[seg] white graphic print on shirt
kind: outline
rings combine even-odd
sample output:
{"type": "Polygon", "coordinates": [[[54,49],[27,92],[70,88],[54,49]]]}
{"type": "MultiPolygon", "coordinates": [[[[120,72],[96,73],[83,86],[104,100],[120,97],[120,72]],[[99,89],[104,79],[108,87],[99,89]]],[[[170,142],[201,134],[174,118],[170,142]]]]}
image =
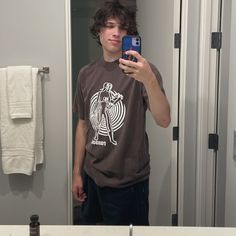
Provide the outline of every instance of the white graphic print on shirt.
{"type": "Polygon", "coordinates": [[[93,95],[90,100],[90,121],[94,130],[95,134],[91,144],[97,145],[106,146],[106,141],[99,140],[99,135],[104,136],[108,136],[110,141],[113,145],[117,145],[117,142],[114,137],[114,133],[122,127],[124,120],[126,112],[126,108],[122,101],[124,96],[111,89],[113,86],[111,83],[105,82],[102,89],[98,92],[93,95]]]}

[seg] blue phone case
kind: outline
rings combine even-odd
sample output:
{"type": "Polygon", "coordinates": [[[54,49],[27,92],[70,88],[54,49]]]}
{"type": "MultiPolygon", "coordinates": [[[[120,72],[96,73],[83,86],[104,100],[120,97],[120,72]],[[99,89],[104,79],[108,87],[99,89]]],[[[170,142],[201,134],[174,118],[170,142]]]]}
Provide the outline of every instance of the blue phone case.
{"type": "Polygon", "coordinates": [[[137,62],[137,59],[134,57],[130,55],[126,55],[125,52],[129,50],[133,50],[139,52],[140,55],[141,53],[141,37],[137,35],[127,35],[122,38],[122,58],[128,60],[134,61],[137,62]]]}

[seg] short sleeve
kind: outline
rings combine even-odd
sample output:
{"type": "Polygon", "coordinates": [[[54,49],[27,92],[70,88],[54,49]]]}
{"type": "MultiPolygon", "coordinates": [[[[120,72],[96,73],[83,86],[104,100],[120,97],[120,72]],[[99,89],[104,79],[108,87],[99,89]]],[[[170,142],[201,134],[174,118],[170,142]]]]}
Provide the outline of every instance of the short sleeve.
{"type": "MultiPolygon", "coordinates": [[[[149,63],[150,66],[153,72],[154,73],[157,80],[164,95],[165,95],[165,90],[164,90],[162,77],[159,71],[158,70],[153,64],[149,63]]],[[[144,101],[148,108],[150,108],[149,104],[148,95],[144,86],[142,84],[142,89],[144,101]]]]}
{"type": "Polygon", "coordinates": [[[84,109],[85,111],[84,104],[84,100],[82,88],[82,80],[83,76],[82,69],[79,73],[76,84],[76,88],[75,93],[73,104],[73,112],[77,113],[79,118],[80,119],[84,120],[85,118],[84,109]]]}

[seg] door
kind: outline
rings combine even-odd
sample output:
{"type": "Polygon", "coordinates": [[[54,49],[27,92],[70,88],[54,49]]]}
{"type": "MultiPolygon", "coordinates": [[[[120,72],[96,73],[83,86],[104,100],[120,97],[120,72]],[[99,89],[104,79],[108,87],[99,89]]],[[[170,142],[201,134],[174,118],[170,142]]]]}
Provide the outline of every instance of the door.
{"type": "Polygon", "coordinates": [[[218,140],[224,136],[219,137],[219,115],[220,99],[222,94],[220,76],[221,67],[220,63],[221,55],[221,34],[222,0],[202,0],[200,3],[199,54],[198,103],[198,114],[197,149],[196,178],[196,226],[216,226],[216,212],[221,210],[216,200],[222,198],[222,190],[219,189],[218,178],[221,174],[219,170],[219,161],[222,156],[222,147],[221,150],[220,157],[218,150],[219,149],[218,140]]]}

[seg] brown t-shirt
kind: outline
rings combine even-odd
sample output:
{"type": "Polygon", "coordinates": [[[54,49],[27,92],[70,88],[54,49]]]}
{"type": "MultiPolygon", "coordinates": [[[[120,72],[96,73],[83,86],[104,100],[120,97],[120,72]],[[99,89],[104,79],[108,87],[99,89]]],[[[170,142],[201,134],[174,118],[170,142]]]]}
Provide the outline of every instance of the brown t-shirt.
{"type": "MultiPolygon", "coordinates": [[[[143,84],[124,74],[118,64],[118,60],[113,62],[107,62],[102,58],[84,67],[80,71],[77,82],[77,86],[74,107],[78,113],[79,119],[85,120],[88,128],[87,137],[84,167],[85,172],[100,186],[106,186],[118,188],[125,187],[144,180],[149,177],[150,169],[150,160],[148,148],[148,138],[145,129],[145,115],[146,111],[149,106],[148,97],[143,84]]],[[[156,76],[163,91],[161,76],[157,69],[150,63],[152,69],[156,76]]]]}

